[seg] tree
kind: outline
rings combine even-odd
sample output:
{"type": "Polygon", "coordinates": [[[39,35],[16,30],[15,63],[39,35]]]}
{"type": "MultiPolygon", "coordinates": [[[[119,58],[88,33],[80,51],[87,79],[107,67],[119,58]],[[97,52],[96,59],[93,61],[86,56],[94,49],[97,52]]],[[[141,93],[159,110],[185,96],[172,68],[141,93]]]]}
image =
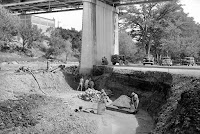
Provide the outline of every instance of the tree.
{"type": "Polygon", "coordinates": [[[184,14],[182,7],[181,9],[174,13],[173,15],[169,16],[163,27],[165,30],[163,38],[161,39],[161,43],[162,49],[161,47],[162,52],[169,53],[175,58],[182,58],[185,56],[191,56],[198,57],[199,48],[200,44],[200,35],[199,31],[200,29],[199,25],[194,22],[193,18],[189,17],[188,16],[185,12],[184,14]]]}
{"type": "Polygon", "coordinates": [[[67,60],[68,55],[72,53],[72,48],[71,50],[72,44],[67,40],[63,39],[61,35],[60,34],[60,30],[58,29],[48,29],[51,30],[51,34],[49,38],[48,37],[50,47],[47,51],[46,56],[48,58],[51,56],[57,56],[63,53],[67,54],[66,55],[66,62],[67,60]]]}
{"type": "Polygon", "coordinates": [[[17,34],[17,30],[20,23],[19,18],[18,16],[12,15],[9,11],[5,9],[1,6],[0,7],[0,40],[8,42],[11,41],[12,37],[13,36],[17,34]]]}
{"type": "Polygon", "coordinates": [[[121,55],[125,55],[128,59],[129,61],[133,61],[137,58],[134,56],[137,51],[137,48],[135,44],[132,40],[132,39],[125,31],[121,31],[119,34],[119,54],[121,55]]]}
{"type": "Polygon", "coordinates": [[[121,23],[121,29],[127,29],[131,32],[128,33],[132,36],[132,38],[137,40],[136,45],[140,48],[144,49],[146,52],[146,54],[150,54],[150,51],[155,57],[156,55],[158,60],[161,55],[170,56],[175,59],[178,58],[182,58],[185,56],[193,56],[197,58],[199,56],[200,48],[200,25],[195,23],[192,17],[188,17],[188,14],[184,13],[183,9],[180,4],[177,3],[177,0],[176,1],[163,3],[144,4],[137,6],[124,7],[120,10],[124,12],[120,15],[121,23]]]}
{"type": "Polygon", "coordinates": [[[64,29],[60,27],[61,28],[57,28],[57,31],[60,33],[58,33],[61,37],[62,38],[70,42],[71,44],[71,51],[74,51],[70,53],[73,53],[73,56],[80,60],[81,49],[82,37],[81,31],[78,31],[73,28],[71,29],[64,29]]]}
{"type": "Polygon", "coordinates": [[[151,46],[160,44],[160,39],[162,38],[164,29],[163,28],[161,24],[162,24],[163,20],[169,16],[172,13],[176,12],[180,7],[181,6],[175,3],[169,3],[161,4],[155,3],[151,3],[149,4],[142,4],[138,6],[123,7],[121,10],[124,11],[120,18],[123,22],[122,29],[129,29],[130,31],[130,35],[137,40],[140,45],[145,49],[147,55],[148,54],[149,55],[151,50],[151,46]]]}
{"type": "Polygon", "coordinates": [[[81,49],[82,37],[81,31],[78,31],[73,28],[69,29],[58,28],[60,31],[60,35],[61,35],[63,39],[68,40],[72,43],[72,49],[75,50],[75,49],[79,50],[80,53],[81,49]]]}
{"type": "Polygon", "coordinates": [[[21,37],[23,41],[22,46],[23,46],[22,51],[25,51],[26,48],[30,48],[32,47],[32,43],[35,41],[40,40],[44,35],[42,34],[42,30],[37,28],[37,26],[29,24],[24,24],[22,22],[18,30],[19,34],[21,37]]]}

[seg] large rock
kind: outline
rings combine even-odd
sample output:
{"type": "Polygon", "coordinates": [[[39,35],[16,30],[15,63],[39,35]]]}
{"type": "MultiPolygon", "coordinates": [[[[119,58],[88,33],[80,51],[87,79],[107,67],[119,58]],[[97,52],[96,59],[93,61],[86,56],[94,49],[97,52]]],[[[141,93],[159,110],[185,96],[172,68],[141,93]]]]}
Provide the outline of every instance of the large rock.
{"type": "Polygon", "coordinates": [[[115,100],[112,104],[114,106],[120,107],[123,108],[130,108],[130,104],[131,100],[130,97],[129,97],[125,95],[121,95],[120,97],[115,100]]]}

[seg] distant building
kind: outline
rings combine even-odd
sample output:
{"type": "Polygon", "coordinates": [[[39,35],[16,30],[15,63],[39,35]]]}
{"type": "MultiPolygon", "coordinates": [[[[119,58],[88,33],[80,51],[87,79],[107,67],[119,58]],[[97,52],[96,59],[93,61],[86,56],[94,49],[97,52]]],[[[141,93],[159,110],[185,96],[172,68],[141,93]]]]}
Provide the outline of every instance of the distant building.
{"type": "Polygon", "coordinates": [[[47,29],[51,27],[54,28],[55,28],[55,19],[49,19],[42,17],[31,15],[20,15],[20,17],[21,21],[25,24],[30,24],[35,25],[40,29],[41,29],[44,34],[46,35],[50,35],[50,33],[46,32],[47,29]]]}

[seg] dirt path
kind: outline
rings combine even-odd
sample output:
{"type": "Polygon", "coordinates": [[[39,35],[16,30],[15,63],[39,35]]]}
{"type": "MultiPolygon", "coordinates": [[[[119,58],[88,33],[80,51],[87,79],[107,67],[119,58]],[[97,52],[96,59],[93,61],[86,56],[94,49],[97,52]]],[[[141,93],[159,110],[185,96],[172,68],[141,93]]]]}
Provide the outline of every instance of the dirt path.
{"type": "Polygon", "coordinates": [[[77,98],[77,96],[76,98],[77,92],[72,92],[74,93],[64,94],[59,94],[55,95],[56,97],[61,98],[65,101],[69,103],[71,103],[71,108],[74,109],[80,107],[78,106],[83,106],[84,109],[90,109],[94,110],[95,114],[91,113],[79,112],[80,116],[84,116],[95,120],[98,122],[98,133],[96,134],[146,134],[150,132],[153,127],[153,123],[152,119],[145,111],[141,110],[139,110],[139,111],[136,115],[124,113],[116,111],[110,110],[106,110],[106,112],[102,115],[97,115],[96,113],[97,109],[97,105],[96,103],[86,102],[77,98]]]}

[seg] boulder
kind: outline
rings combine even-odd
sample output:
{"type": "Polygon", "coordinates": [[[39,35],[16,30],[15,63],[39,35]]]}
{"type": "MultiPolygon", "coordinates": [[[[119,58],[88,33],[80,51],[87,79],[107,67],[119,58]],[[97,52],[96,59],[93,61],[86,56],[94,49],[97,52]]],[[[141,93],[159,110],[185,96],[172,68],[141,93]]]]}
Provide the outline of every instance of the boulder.
{"type": "Polygon", "coordinates": [[[120,97],[115,100],[112,104],[114,106],[120,107],[123,108],[130,108],[130,106],[131,98],[125,95],[121,95],[120,97]]]}

